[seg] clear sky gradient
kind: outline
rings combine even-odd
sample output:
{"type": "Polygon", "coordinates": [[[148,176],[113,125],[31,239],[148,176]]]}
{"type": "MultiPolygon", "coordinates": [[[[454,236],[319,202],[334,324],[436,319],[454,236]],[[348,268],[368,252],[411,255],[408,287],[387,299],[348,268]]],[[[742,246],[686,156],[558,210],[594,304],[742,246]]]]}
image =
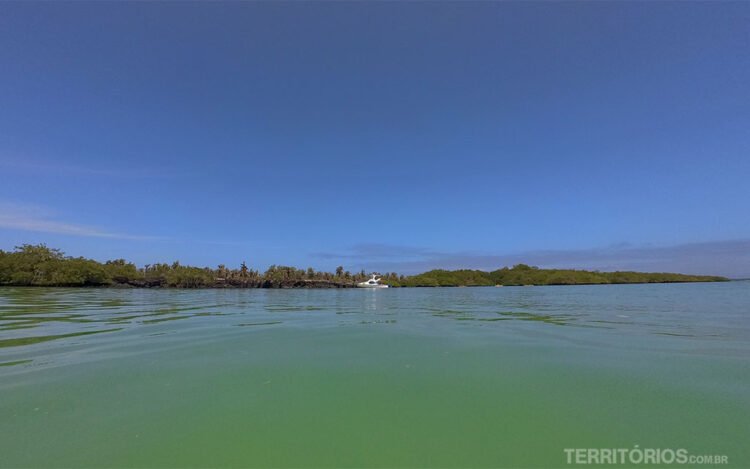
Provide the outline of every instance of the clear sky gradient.
{"type": "Polygon", "coordinates": [[[272,263],[330,269],[341,263],[348,269],[415,271],[432,267],[488,269],[523,261],[539,265],[610,269],[627,268],[750,276],[750,2],[230,2],[34,3],[0,2],[0,249],[43,241],[72,254],[104,259],[124,257],[140,264],[157,261],[236,266],[243,260],[261,270],[272,263]]]}

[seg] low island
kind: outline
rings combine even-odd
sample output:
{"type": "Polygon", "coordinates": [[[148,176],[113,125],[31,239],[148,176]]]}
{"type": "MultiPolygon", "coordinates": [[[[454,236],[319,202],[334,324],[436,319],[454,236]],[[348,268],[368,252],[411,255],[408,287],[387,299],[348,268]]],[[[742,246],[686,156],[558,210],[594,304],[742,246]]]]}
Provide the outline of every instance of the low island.
{"type": "MultiPolygon", "coordinates": [[[[369,278],[365,272],[352,273],[339,266],[334,273],[284,266],[272,265],[263,273],[250,268],[243,262],[235,270],[220,264],[217,268],[186,266],[178,262],[149,264],[139,268],[134,264],[121,259],[107,261],[103,263],[88,258],[67,256],[59,250],[40,245],[25,244],[10,252],[0,250],[0,286],[135,287],[150,288],[168,287],[173,288],[349,288],[369,278]]],[[[416,275],[406,276],[393,272],[381,274],[382,282],[392,287],[522,286],[527,285],[579,285],[645,283],[708,282],[727,281],[726,277],[679,274],[675,273],[605,272],[565,269],[543,269],[519,263],[511,268],[506,267],[489,272],[477,270],[433,270],[416,275]]]]}

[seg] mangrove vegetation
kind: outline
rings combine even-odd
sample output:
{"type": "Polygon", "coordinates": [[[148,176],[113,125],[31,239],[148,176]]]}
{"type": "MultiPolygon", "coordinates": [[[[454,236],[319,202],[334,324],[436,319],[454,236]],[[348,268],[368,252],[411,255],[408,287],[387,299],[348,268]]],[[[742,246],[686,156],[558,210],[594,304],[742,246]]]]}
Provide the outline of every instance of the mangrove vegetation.
{"type": "MultiPolygon", "coordinates": [[[[131,287],[216,288],[352,288],[369,277],[364,270],[353,274],[340,266],[332,273],[272,264],[264,273],[249,267],[243,261],[234,269],[221,264],[215,268],[187,266],[178,262],[149,264],[139,267],[123,259],[100,262],[90,259],[66,256],[62,251],[45,246],[25,244],[9,252],[0,250],[0,285],[11,286],[108,286],[131,287]]],[[[544,269],[520,264],[510,268],[506,267],[489,272],[477,270],[435,270],[412,276],[399,275],[394,272],[380,274],[382,282],[394,287],[560,285],[593,284],[700,282],[727,281],[725,277],[689,275],[672,273],[605,272],[565,269],[544,269]]]]}

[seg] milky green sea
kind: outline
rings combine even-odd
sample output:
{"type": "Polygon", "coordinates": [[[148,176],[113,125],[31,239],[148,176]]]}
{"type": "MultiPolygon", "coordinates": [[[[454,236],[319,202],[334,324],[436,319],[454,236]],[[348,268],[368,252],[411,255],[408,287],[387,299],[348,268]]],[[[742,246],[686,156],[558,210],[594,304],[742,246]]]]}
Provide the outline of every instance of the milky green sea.
{"type": "MultiPolygon", "coordinates": [[[[729,463],[715,467],[750,467],[750,281],[729,283],[542,287],[309,290],[159,290],[0,288],[0,467],[597,467],[568,460],[566,449],[628,449],[656,449],[683,450],[693,457],[724,455],[729,463]]],[[[694,466],[662,463],[662,468],[694,466]]]]}

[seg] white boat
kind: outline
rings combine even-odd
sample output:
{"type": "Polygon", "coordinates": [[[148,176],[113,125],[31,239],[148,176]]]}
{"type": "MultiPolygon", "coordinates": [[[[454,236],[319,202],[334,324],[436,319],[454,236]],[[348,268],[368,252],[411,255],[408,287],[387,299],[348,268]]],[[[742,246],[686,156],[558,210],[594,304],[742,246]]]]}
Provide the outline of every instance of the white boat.
{"type": "Polygon", "coordinates": [[[357,287],[364,288],[387,288],[390,287],[386,284],[380,284],[380,278],[376,278],[374,273],[371,278],[364,282],[357,283],[357,287]]]}

